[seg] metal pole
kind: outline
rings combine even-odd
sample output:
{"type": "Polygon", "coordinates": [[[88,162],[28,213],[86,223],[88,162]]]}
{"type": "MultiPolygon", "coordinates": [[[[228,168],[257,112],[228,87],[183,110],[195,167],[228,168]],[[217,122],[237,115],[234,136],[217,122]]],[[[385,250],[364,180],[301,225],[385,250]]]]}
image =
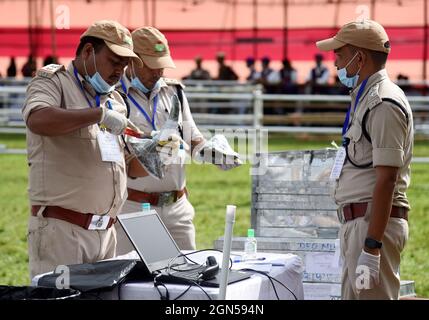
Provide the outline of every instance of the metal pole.
{"type": "Polygon", "coordinates": [[[341,0],[338,0],[336,4],[335,3],[334,14],[334,33],[336,33],[337,26],[339,25],[339,13],[341,4],[341,0]]]}
{"type": "Polygon", "coordinates": [[[28,0],[28,31],[29,41],[30,55],[32,52],[32,35],[31,22],[32,12],[32,8],[31,1],[33,0],[28,0]]]}
{"type": "Polygon", "coordinates": [[[53,0],[50,0],[50,11],[51,29],[51,41],[52,55],[55,60],[57,57],[57,50],[56,35],[55,20],[54,11],[54,7],[53,0]]]}
{"type": "Polygon", "coordinates": [[[424,3],[424,33],[423,31],[424,36],[423,47],[423,80],[427,82],[427,61],[429,57],[428,56],[428,44],[429,46],[428,39],[429,35],[428,26],[428,0],[424,0],[423,5],[424,3]]]}
{"type": "Polygon", "coordinates": [[[156,27],[156,0],[152,0],[152,26],[155,27],[156,27]]]}
{"type": "Polygon", "coordinates": [[[237,46],[236,39],[236,26],[237,8],[237,0],[233,0],[232,3],[232,55],[231,57],[234,62],[236,59],[236,44],[237,46]]]}
{"type": "Polygon", "coordinates": [[[29,55],[33,56],[35,59],[36,51],[36,32],[35,28],[36,20],[37,0],[28,0],[28,12],[29,10],[28,17],[28,23],[29,43],[29,47],[30,51],[29,55]]]}
{"type": "Polygon", "coordinates": [[[376,2],[375,0],[371,0],[371,10],[370,14],[371,20],[375,20],[375,8],[376,2]]]}
{"type": "Polygon", "coordinates": [[[288,22],[288,0],[283,0],[283,59],[287,59],[288,57],[288,28],[287,30],[288,22]]]}
{"type": "Polygon", "coordinates": [[[257,20],[258,18],[257,13],[257,9],[258,5],[257,4],[257,0],[253,0],[253,54],[255,61],[258,57],[257,38],[257,20]]]}
{"type": "Polygon", "coordinates": [[[149,0],[143,0],[143,18],[144,16],[143,23],[144,25],[148,25],[150,23],[148,15],[149,10],[148,1],[149,0]]]}
{"type": "Polygon", "coordinates": [[[255,129],[260,129],[261,125],[262,125],[263,113],[263,102],[261,97],[263,88],[262,89],[262,85],[258,84],[253,92],[253,98],[254,114],[253,125],[255,129]]]}

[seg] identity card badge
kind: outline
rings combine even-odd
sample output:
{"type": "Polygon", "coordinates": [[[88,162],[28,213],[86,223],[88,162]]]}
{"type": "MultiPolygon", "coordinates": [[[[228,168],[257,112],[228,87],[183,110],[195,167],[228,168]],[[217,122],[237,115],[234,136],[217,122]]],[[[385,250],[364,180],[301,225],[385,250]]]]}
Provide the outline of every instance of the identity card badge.
{"type": "Polygon", "coordinates": [[[100,149],[102,161],[105,162],[115,162],[119,163],[123,161],[123,155],[121,152],[119,144],[117,138],[117,136],[110,133],[105,130],[100,130],[97,134],[97,141],[100,149]]]}
{"type": "Polygon", "coordinates": [[[337,180],[340,176],[345,160],[346,156],[346,151],[344,147],[339,147],[337,151],[333,166],[331,172],[330,176],[330,180],[333,181],[337,180]]]}

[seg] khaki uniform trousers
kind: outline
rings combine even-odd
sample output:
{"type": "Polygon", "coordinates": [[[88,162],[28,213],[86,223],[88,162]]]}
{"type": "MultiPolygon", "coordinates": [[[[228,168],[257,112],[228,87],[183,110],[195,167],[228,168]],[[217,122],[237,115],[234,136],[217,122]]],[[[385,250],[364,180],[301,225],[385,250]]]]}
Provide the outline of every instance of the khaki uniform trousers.
{"type": "Polygon", "coordinates": [[[365,217],[357,218],[347,222],[341,226],[340,230],[341,252],[343,263],[341,296],[343,300],[377,300],[398,299],[400,287],[399,269],[400,265],[400,255],[408,239],[408,223],[405,219],[397,218],[389,218],[382,242],[379,279],[381,283],[373,289],[365,290],[361,290],[358,295],[356,288],[356,273],[357,261],[362,251],[369,224],[369,213],[365,217]]]}
{"type": "MultiPolygon", "coordinates": [[[[193,223],[193,219],[195,215],[195,210],[185,195],[184,195],[174,203],[170,205],[162,207],[154,206],[150,207],[156,211],[181,250],[196,250],[195,237],[195,228],[193,223]]],[[[117,255],[122,255],[134,250],[132,245],[122,228],[119,222],[114,224],[117,231],[117,255]]],[[[141,212],[141,203],[127,200],[122,209],[122,213],[126,213],[141,212]]]]}
{"type": "Polygon", "coordinates": [[[31,281],[38,274],[54,271],[58,265],[63,265],[87,263],[93,263],[105,259],[111,258],[115,256],[116,242],[116,232],[114,227],[104,230],[87,230],[81,227],[59,219],[30,216],[29,220],[27,241],[28,239],[29,264],[31,281]]]}

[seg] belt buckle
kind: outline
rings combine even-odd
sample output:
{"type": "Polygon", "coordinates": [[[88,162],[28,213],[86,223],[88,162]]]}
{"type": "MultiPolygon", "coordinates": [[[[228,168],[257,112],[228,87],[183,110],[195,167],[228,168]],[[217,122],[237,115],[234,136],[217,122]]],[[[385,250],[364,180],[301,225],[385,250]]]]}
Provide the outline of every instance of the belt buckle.
{"type": "Polygon", "coordinates": [[[161,207],[170,205],[174,203],[175,201],[175,192],[163,192],[159,194],[158,205],[159,206],[161,207]]]}
{"type": "Polygon", "coordinates": [[[91,221],[88,227],[88,230],[106,230],[110,219],[110,216],[106,215],[92,215],[91,221]]]}

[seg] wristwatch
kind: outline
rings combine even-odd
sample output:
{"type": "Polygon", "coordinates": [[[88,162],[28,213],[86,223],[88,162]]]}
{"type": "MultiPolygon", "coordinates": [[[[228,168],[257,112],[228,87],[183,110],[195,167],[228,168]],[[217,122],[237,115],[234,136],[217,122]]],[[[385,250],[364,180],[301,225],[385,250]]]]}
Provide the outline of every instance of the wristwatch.
{"type": "Polygon", "coordinates": [[[382,246],[382,242],[376,240],[368,237],[365,240],[365,247],[369,248],[370,249],[380,249],[382,246]]]}

